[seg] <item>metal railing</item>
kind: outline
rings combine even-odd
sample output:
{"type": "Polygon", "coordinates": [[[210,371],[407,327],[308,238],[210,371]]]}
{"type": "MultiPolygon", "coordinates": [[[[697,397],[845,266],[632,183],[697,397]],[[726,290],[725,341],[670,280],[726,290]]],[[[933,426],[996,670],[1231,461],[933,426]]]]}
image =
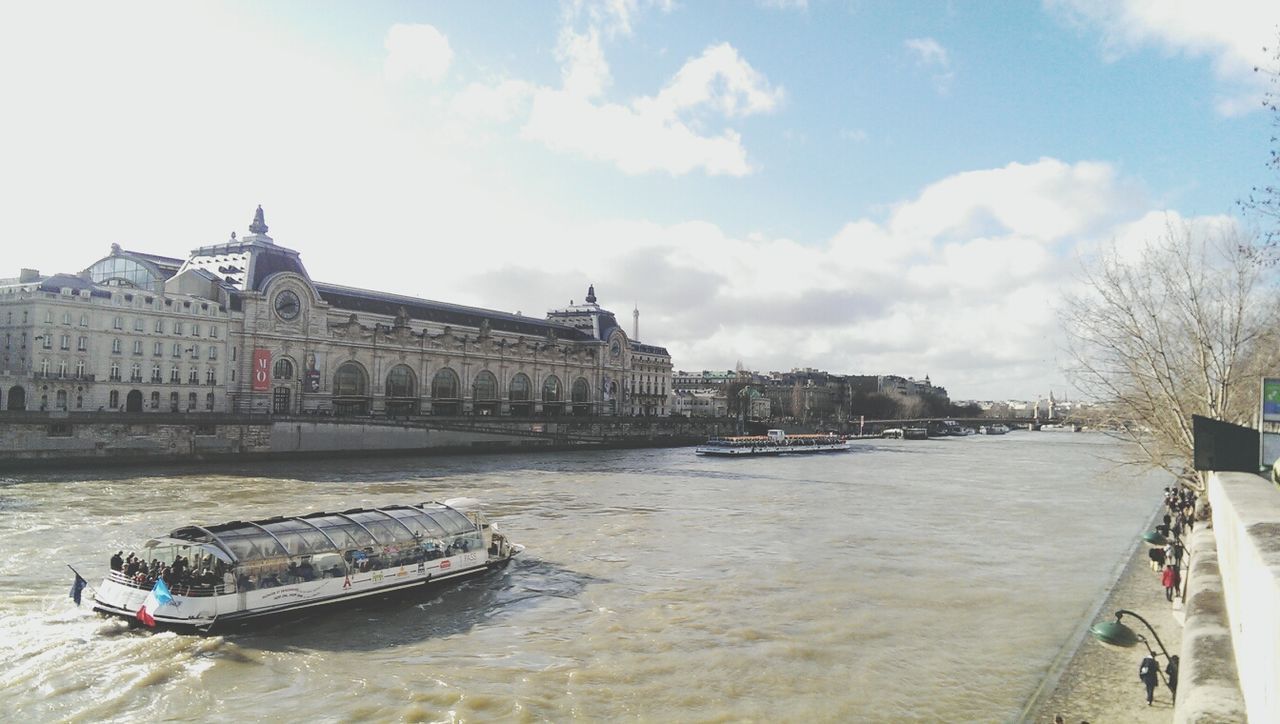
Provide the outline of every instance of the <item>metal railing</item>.
{"type": "MultiPolygon", "coordinates": [[[[220,583],[215,585],[201,584],[174,584],[170,587],[170,591],[174,596],[195,597],[211,597],[235,592],[235,587],[220,583]]],[[[141,580],[127,576],[119,571],[109,571],[108,579],[115,583],[136,589],[150,591],[155,585],[155,579],[148,575],[141,580]]]]}

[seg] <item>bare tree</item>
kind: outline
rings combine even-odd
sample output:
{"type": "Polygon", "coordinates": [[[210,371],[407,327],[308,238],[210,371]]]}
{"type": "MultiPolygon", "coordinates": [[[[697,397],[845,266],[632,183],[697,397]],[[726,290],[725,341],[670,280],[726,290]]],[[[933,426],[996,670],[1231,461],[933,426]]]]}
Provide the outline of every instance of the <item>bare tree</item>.
{"type": "Polygon", "coordinates": [[[1277,307],[1273,285],[1266,284],[1253,241],[1242,239],[1238,231],[1219,227],[1210,231],[1187,223],[1169,223],[1164,234],[1134,255],[1124,255],[1114,244],[1084,268],[1084,290],[1068,299],[1063,312],[1072,380],[1082,392],[1108,404],[1112,412],[1128,423],[1119,435],[1135,443],[1144,463],[1164,469],[1194,486],[1192,414],[1238,423],[1253,424],[1258,402],[1258,377],[1280,361],[1277,307]]]}
{"type": "MultiPolygon", "coordinates": [[[[1240,207],[1247,213],[1254,215],[1263,225],[1263,237],[1266,242],[1265,250],[1270,253],[1266,258],[1267,263],[1276,263],[1275,251],[1280,242],[1280,185],[1273,181],[1253,187],[1247,197],[1239,201],[1240,207]]],[[[1254,71],[1267,78],[1270,86],[1262,101],[1262,106],[1270,115],[1273,130],[1270,139],[1270,148],[1266,166],[1274,177],[1280,177],[1280,46],[1262,49],[1270,56],[1270,65],[1254,67],[1254,71]]]]}

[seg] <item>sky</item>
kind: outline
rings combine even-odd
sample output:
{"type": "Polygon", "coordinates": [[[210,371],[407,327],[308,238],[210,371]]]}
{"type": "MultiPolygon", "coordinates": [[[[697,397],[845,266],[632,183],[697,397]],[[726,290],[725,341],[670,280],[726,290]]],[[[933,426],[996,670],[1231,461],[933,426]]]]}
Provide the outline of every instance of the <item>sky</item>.
{"type": "Polygon", "coordinates": [[[1070,397],[1057,308],[1090,254],[1109,241],[1150,238],[1172,221],[1257,231],[1236,203],[1268,178],[1271,120],[1260,105],[1268,83],[1253,67],[1272,63],[1280,30],[1280,3],[1249,0],[1048,0],[1038,3],[757,0],[568,0],[561,2],[4,3],[0,12],[0,206],[6,238],[0,274],[77,272],[108,253],[111,246],[178,257],[246,230],[259,203],[276,243],[297,250],[315,280],[537,316],[584,298],[588,284],[630,332],[633,307],[640,310],[639,339],[666,347],[679,370],[816,368],[842,374],[927,375],[956,399],[1070,397]]]}

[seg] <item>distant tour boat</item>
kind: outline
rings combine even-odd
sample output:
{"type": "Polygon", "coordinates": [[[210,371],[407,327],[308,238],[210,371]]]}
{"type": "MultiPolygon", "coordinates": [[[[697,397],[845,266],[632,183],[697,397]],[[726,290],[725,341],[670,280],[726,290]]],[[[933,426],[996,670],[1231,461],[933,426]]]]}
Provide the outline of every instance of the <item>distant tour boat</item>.
{"type": "Polygon", "coordinates": [[[980,434],[993,435],[1002,435],[1009,432],[1009,428],[1002,424],[997,424],[993,425],[980,427],[978,431],[980,434]]]}
{"type": "Polygon", "coordinates": [[[740,436],[713,438],[695,449],[696,454],[719,456],[803,454],[848,451],[850,446],[836,434],[809,434],[787,435],[782,429],[769,430],[765,436],[740,436]]]}
{"type": "Polygon", "coordinates": [[[929,435],[928,429],[925,427],[905,427],[903,430],[903,438],[910,440],[923,440],[928,439],[929,435]]]}
{"type": "Polygon", "coordinates": [[[111,570],[94,595],[94,611],[167,628],[198,632],[350,601],[415,589],[472,576],[505,564],[524,547],[510,542],[485,517],[476,499],[460,498],[445,501],[273,518],[249,522],[236,521],[212,526],[187,526],[145,543],[143,555],[123,560],[118,552],[111,560],[111,570]]]}

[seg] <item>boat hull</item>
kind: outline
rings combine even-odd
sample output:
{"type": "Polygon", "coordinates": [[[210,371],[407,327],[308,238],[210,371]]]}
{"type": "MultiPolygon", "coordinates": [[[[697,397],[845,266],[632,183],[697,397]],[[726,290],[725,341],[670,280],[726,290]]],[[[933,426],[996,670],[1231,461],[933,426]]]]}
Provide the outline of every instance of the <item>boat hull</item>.
{"type": "MultiPolygon", "coordinates": [[[[376,571],[251,591],[223,593],[219,595],[194,597],[174,595],[175,604],[162,605],[152,613],[156,623],[154,629],[191,633],[209,634],[234,629],[273,624],[304,613],[327,611],[386,599],[423,593],[506,566],[518,551],[504,557],[490,557],[470,566],[453,563],[453,559],[441,559],[421,568],[376,571]]],[[[137,611],[148,592],[123,585],[108,577],[94,599],[93,611],[109,616],[122,618],[134,625],[143,625],[137,618],[137,611]]]]}
{"type": "Polygon", "coordinates": [[[851,447],[846,443],[824,445],[770,446],[764,445],[738,448],[730,447],[723,447],[701,446],[695,449],[696,454],[703,455],[729,457],[754,456],[767,456],[847,452],[851,447]]]}

